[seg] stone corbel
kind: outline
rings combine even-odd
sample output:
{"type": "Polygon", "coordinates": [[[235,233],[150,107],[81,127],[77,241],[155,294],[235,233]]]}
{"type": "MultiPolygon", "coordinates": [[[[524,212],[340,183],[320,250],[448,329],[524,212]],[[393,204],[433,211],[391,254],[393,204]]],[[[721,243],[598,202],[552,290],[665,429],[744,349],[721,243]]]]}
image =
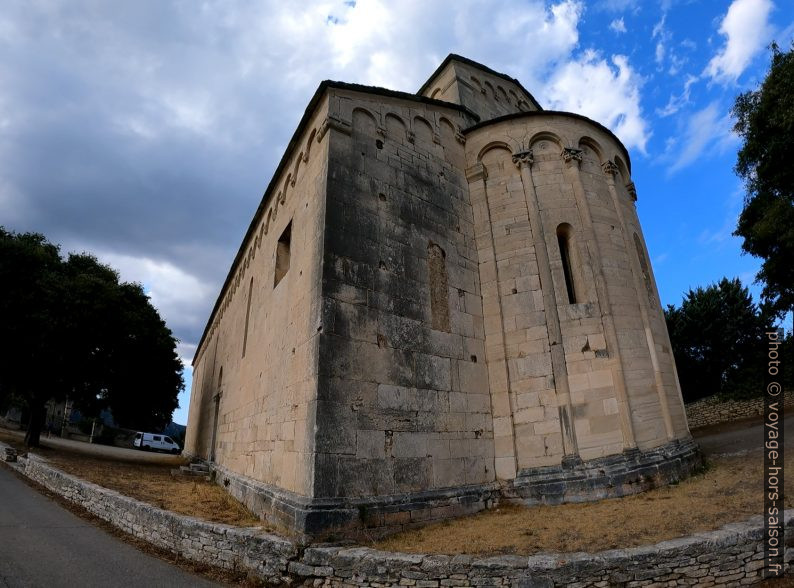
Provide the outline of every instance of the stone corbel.
{"type": "Polygon", "coordinates": [[[432,139],[433,143],[441,145],[441,139],[439,134],[434,132],[432,136],[432,139]]]}
{"type": "Polygon", "coordinates": [[[406,133],[406,137],[408,142],[412,144],[416,143],[415,142],[415,133],[412,131],[408,130],[406,133]]]}
{"type": "Polygon", "coordinates": [[[376,131],[378,135],[384,138],[386,138],[387,134],[387,132],[386,128],[379,126],[378,127],[376,131]]]}
{"type": "Polygon", "coordinates": [[[614,176],[618,174],[619,170],[618,166],[613,162],[611,160],[607,160],[607,161],[603,163],[601,167],[605,174],[609,175],[614,176]]]}
{"type": "Polygon", "coordinates": [[[637,195],[636,188],[634,182],[630,182],[625,185],[625,186],[632,200],[632,201],[636,202],[637,200],[637,195]]]}
{"type": "Polygon", "coordinates": [[[466,141],[466,139],[465,135],[461,132],[456,130],[455,134],[455,138],[460,145],[465,145],[466,141]]]}
{"type": "Polygon", "coordinates": [[[522,165],[531,166],[534,162],[534,157],[532,149],[525,149],[517,152],[512,155],[512,160],[516,167],[520,169],[522,165]]]}
{"type": "Polygon", "coordinates": [[[318,142],[320,142],[330,128],[347,135],[352,135],[352,125],[349,123],[333,115],[329,114],[321,124],[317,134],[318,136],[318,142]]]}
{"type": "Polygon", "coordinates": [[[487,171],[485,167],[482,163],[476,163],[465,170],[466,177],[468,182],[471,183],[480,180],[485,180],[487,177],[487,171]]]}
{"type": "Polygon", "coordinates": [[[583,151],[580,149],[566,147],[562,150],[561,154],[560,154],[566,164],[570,165],[574,163],[578,164],[582,162],[583,156],[583,151]]]}

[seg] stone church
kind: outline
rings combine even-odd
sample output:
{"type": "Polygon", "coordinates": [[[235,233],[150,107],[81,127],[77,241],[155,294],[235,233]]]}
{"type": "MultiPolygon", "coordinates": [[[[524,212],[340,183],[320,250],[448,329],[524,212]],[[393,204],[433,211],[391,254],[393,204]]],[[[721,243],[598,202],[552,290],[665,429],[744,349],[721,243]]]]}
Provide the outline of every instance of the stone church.
{"type": "Polygon", "coordinates": [[[463,57],[450,54],[416,94],[330,81],[322,82],[310,102],[255,213],[215,304],[196,353],[185,453],[210,462],[219,483],[268,521],[304,537],[365,532],[372,535],[484,509],[504,500],[529,504],[587,500],[627,494],[681,478],[697,465],[700,455],[689,433],[669,338],[636,208],[629,153],[616,136],[601,124],[576,114],[545,110],[518,81],[463,57]]]}

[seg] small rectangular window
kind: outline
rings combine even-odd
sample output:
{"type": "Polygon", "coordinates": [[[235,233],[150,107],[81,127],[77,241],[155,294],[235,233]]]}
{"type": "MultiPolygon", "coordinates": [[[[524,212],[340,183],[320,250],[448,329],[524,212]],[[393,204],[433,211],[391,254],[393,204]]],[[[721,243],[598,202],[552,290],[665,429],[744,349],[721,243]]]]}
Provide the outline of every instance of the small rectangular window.
{"type": "Polygon", "coordinates": [[[277,243],[276,258],[274,283],[274,287],[280,282],[287,273],[289,269],[290,261],[291,227],[291,221],[284,230],[277,243]]]}
{"type": "Polygon", "coordinates": [[[153,436],[153,441],[161,441],[161,437],[159,436],[153,436]]]}

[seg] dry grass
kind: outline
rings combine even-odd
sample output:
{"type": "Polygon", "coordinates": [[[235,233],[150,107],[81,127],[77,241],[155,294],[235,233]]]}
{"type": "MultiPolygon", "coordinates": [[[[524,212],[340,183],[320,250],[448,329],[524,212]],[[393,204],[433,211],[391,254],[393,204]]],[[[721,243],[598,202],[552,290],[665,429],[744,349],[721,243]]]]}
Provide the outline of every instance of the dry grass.
{"type": "Polygon", "coordinates": [[[217,484],[193,478],[171,476],[171,466],[126,463],[49,450],[44,455],[54,466],[78,477],[166,510],[215,522],[241,526],[261,525],[259,519],[255,516],[217,484]]]}
{"type": "MultiPolygon", "coordinates": [[[[262,522],[218,485],[201,479],[182,477],[173,477],[170,472],[174,465],[143,464],[124,462],[43,447],[32,451],[46,459],[57,468],[85,480],[164,509],[213,522],[242,526],[262,526],[262,522]]],[[[20,437],[0,430],[0,440],[14,446],[21,452],[25,449],[20,437]]]]}
{"type": "MultiPolygon", "coordinates": [[[[628,497],[584,504],[526,507],[507,505],[494,510],[401,533],[373,544],[378,549],[418,553],[477,554],[528,554],[547,552],[597,551],[643,545],[714,529],[759,514],[762,508],[762,454],[756,451],[748,455],[716,458],[711,461],[707,470],[678,484],[628,497]]],[[[77,476],[165,509],[211,521],[244,526],[262,524],[259,520],[217,485],[208,482],[171,477],[170,466],[126,463],[44,448],[40,453],[58,467],[77,476]]],[[[790,476],[786,483],[787,508],[794,506],[794,480],[790,476]]],[[[20,438],[0,432],[0,439],[23,449],[20,438]]],[[[786,460],[787,469],[794,469],[794,454],[786,460]]]]}
{"type": "MultiPolygon", "coordinates": [[[[713,460],[707,470],[678,484],[623,498],[603,500],[595,503],[529,507],[507,505],[494,510],[398,534],[374,544],[377,549],[418,553],[475,554],[516,554],[525,555],[543,552],[591,552],[642,545],[716,529],[727,523],[740,521],[763,512],[762,454],[755,453],[741,457],[724,457],[713,460]]],[[[794,482],[790,478],[786,480],[786,507],[794,506],[794,482]]],[[[794,455],[785,461],[788,469],[794,468],[794,455]]]]}

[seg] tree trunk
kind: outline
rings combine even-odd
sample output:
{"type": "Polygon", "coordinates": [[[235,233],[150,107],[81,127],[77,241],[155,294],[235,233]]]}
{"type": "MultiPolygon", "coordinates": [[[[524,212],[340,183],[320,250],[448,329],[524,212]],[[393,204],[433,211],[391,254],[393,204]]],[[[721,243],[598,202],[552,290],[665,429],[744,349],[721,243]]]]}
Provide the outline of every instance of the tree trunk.
{"type": "Polygon", "coordinates": [[[31,412],[30,419],[25,438],[25,445],[28,447],[40,447],[40,436],[46,416],[46,410],[45,403],[41,400],[37,398],[32,398],[30,406],[31,412]]]}

